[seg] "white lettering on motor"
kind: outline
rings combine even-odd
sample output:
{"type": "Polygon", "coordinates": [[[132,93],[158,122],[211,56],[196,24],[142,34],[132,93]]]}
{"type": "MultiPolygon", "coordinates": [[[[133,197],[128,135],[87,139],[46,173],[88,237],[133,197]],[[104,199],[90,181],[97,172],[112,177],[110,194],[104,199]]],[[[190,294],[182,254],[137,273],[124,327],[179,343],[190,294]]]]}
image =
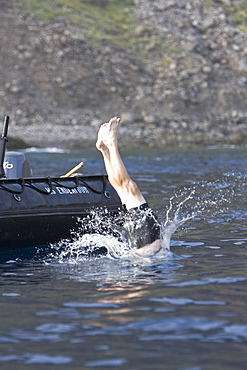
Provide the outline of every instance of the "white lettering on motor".
{"type": "Polygon", "coordinates": [[[3,164],[4,169],[11,169],[15,166],[14,165],[10,163],[8,161],[4,162],[4,166],[3,164]]]}

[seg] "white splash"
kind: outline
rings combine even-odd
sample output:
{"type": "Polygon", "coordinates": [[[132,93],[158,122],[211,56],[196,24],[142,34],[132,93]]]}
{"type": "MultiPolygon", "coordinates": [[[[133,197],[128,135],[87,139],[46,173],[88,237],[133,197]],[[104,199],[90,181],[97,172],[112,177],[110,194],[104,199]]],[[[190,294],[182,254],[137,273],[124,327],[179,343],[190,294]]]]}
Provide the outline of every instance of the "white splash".
{"type": "MultiPolygon", "coordinates": [[[[100,225],[99,233],[80,233],[80,231],[73,233],[72,240],[64,240],[57,244],[52,246],[53,251],[50,257],[53,257],[62,262],[66,260],[67,263],[72,263],[79,262],[91,256],[96,257],[105,256],[110,259],[135,260],[165,259],[172,258],[173,254],[170,250],[170,240],[175,231],[188,220],[194,216],[181,217],[180,213],[182,205],[192,197],[192,193],[177,206],[174,217],[170,215],[173,207],[172,198],[170,201],[170,206],[166,213],[166,217],[165,221],[161,221],[161,239],[152,245],[138,249],[132,247],[128,241],[123,241],[124,239],[101,232],[104,227],[109,231],[109,221],[103,213],[101,217],[99,212],[92,212],[93,218],[88,220],[92,226],[93,223],[100,225]]],[[[115,231],[113,225],[112,229],[115,231]]]]}
{"type": "Polygon", "coordinates": [[[163,220],[160,221],[161,227],[161,240],[153,245],[137,249],[132,247],[128,241],[124,242],[118,227],[114,226],[108,214],[104,212],[92,211],[92,214],[87,219],[81,220],[82,224],[81,232],[73,233],[72,240],[63,241],[53,247],[53,257],[57,259],[61,262],[74,263],[93,257],[102,257],[102,255],[110,259],[118,259],[136,261],[144,260],[148,261],[158,259],[166,260],[175,256],[170,250],[170,243],[172,235],[186,223],[191,220],[195,219],[199,216],[205,218],[215,217],[215,214],[228,210],[234,192],[234,188],[232,183],[227,178],[223,180],[219,180],[197,184],[189,188],[185,188],[178,192],[170,199],[168,209],[164,211],[163,220]],[[118,236],[113,236],[109,235],[109,229],[118,234],[118,236]]]}

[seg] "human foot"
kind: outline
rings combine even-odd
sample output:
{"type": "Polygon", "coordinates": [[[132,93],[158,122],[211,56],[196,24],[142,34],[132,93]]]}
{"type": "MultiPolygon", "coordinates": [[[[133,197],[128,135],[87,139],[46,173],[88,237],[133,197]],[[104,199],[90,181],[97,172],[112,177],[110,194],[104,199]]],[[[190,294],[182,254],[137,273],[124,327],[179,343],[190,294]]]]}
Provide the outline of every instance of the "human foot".
{"type": "Polygon", "coordinates": [[[115,118],[111,118],[109,122],[102,125],[101,126],[98,133],[98,139],[96,145],[97,149],[103,152],[106,151],[109,146],[116,146],[117,144],[117,133],[118,125],[120,121],[120,118],[113,117],[115,118]]]}
{"type": "Polygon", "coordinates": [[[99,130],[98,133],[98,138],[96,144],[96,148],[103,153],[104,152],[108,150],[108,149],[104,143],[104,138],[105,134],[104,125],[101,125],[99,130]]]}
{"type": "Polygon", "coordinates": [[[109,122],[104,125],[105,131],[105,138],[104,143],[107,147],[117,145],[117,135],[118,125],[120,122],[120,118],[114,117],[115,118],[111,118],[109,122]]]}

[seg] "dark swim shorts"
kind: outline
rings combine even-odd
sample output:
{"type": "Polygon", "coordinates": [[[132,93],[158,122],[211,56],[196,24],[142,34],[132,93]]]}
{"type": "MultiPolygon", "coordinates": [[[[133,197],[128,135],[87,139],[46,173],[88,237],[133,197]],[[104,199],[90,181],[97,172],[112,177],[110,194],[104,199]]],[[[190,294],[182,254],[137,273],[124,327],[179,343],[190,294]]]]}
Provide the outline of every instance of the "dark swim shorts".
{"type": "Polygon", "coordinates": [[[138,207],[129,210],[125,210],[123,228],[124,232],[124,236],[128,241],[132,247],[140,248],[146,245],[151,243],[160,238],[160,225],[155,214],[151,208],[150,208],[146,202],[138,207]]]}

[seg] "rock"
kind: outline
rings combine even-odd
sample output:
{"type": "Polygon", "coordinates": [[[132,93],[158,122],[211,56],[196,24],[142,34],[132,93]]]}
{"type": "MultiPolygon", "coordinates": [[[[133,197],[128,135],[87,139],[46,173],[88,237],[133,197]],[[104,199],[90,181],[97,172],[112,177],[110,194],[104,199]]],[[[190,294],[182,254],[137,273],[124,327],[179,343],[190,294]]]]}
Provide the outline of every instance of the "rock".
{"type": "Polygon", "coordinates": [[[145,28],[141,25],[137,27],[136,28],[134,31],[134,33],[136,37],[140,37],[144,36],[145,32],[145,28]]]}
{"type": "Polygon", "coordinates": [[[24,149],[29,147],[29,144],[24,141],[23,139],[18,137],[14,138],[10,136],[9,138],[8,136],[8,145],[7,143],[8,150],[24,149]]]}
{"type": "Polygon", "coordinates": [[[121,115],[121,122],[124,124],[131,124],[137,121],[138,120],[137,115],[131,112],[122,112],[121,115]]]}

